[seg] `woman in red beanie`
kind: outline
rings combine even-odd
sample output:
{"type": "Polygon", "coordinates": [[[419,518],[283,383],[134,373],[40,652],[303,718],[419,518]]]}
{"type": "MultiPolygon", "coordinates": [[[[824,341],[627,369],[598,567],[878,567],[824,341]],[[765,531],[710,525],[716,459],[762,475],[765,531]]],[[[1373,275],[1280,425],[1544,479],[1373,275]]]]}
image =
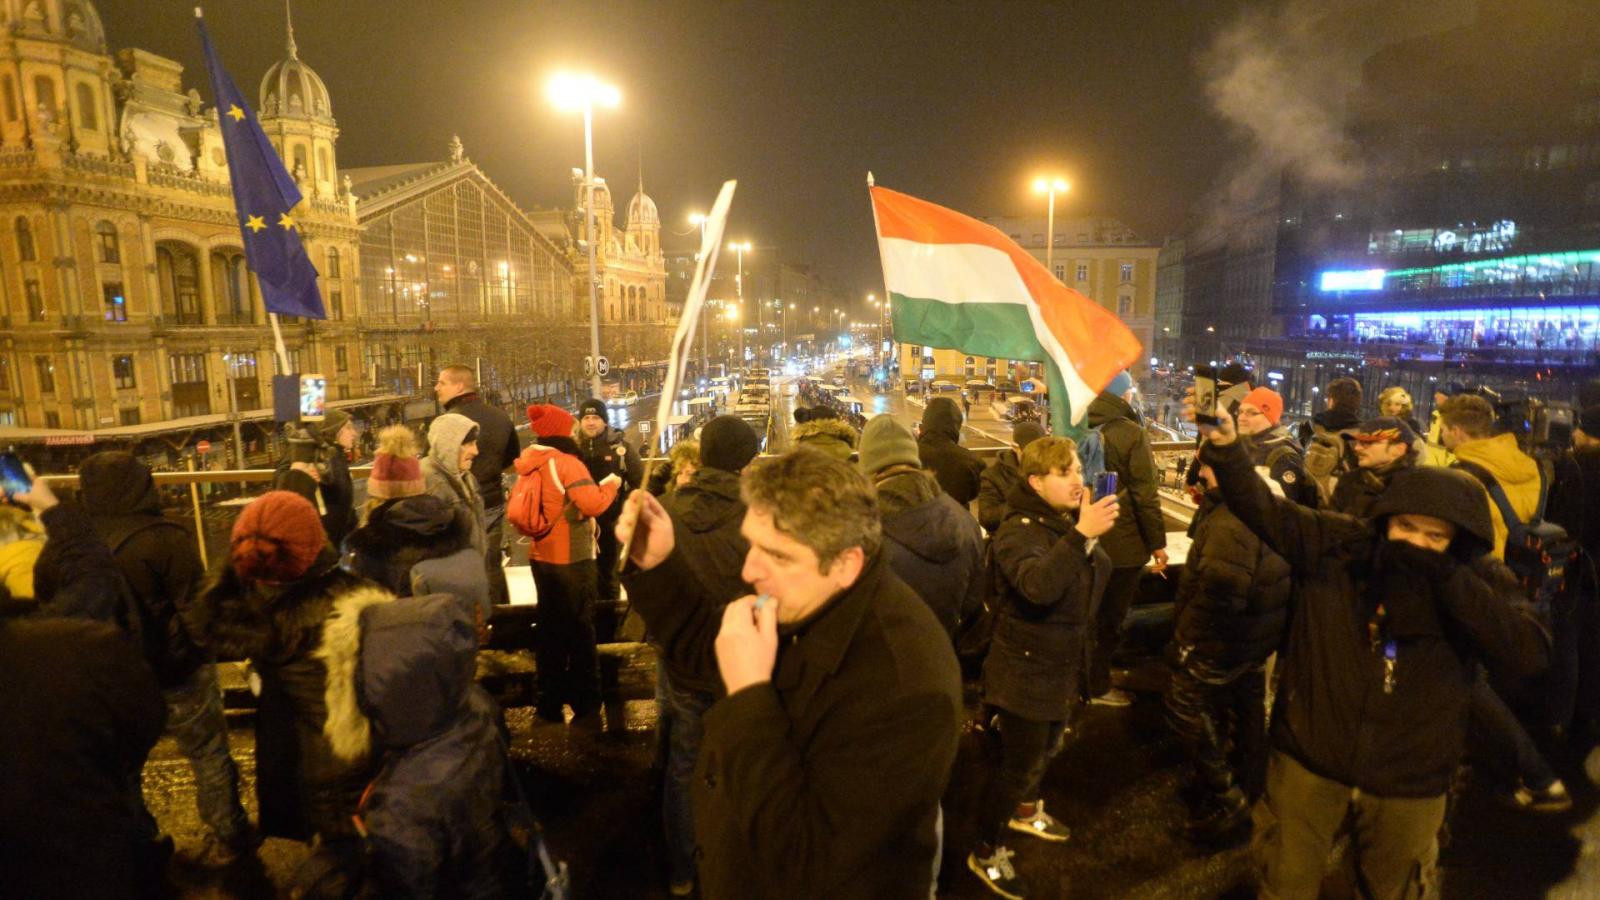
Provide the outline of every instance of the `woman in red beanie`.
{"type": "Polygon", "coordinates": [[[357,846],[352,820],[363,788],[376,771],[369,753],[369,727],[357,704],[353,678],[359,649],[358,616],[361,608],[394,600],[394,595],[365,579],[341,571],[315,508],[298,493],[279,490],[260,496],[241,511],[232,532],[229,559],[212,571],[192,610],[195,634],[220,656],[247,658],[261,679],[256,722],[257,784],[261,833],[305,842],[319,836],[323,848],[336,856],[357,846]]]}

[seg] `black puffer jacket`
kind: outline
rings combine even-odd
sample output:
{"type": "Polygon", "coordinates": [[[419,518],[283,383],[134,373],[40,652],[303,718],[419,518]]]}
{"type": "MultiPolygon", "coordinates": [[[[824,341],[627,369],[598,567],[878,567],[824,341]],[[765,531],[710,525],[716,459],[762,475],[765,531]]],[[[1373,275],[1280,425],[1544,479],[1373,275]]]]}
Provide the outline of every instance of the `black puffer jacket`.
{"type": "Polygon", "coordinates": [[[892,570],[928,604],[952,638],[961,616],[975,612],[983,601],[983,535],[971,514],[943,492],[931,474],[921,470],[904,470],[876,482],[885,552],[892,570]]]}
{"type": "Polygon", "coordinates": [[[191,623],[197,637],[224,659],[248,658],[262,680],[256,722],[257,793],[262,834],[304,841],[316,834],[346,838],[354,833],[351,817],[375,767],[367,757],[368,726],[356,703],[354,673],[359,640],[330,639],[330,632],[355,628],[353,616],[366,606],[395,599],[391,593],[372,582],[339,570],[337,554],[329,547],[303,578],[279,590],[241,580],[228,560],[213,570],[192,608],[191,623]]]}
{"type": "Polygon", "coordinates": [[[994,636],[983,670],[983,691],[985,702],[1036,722],[1065,721],[1084,698],[1090,649],[1089,626],[1113,566],[1101,546],[1089,547],[1088,541],[1075,528],[1075,518],[1056,512],[1024,481],[1008,497],[1009,514],[993,540],[994,559],[1004,594],[998,604],[994,636]]]}
{"type": "MultiPolygon", "coordinates": [[[[740,475],[712,467],[703,467],[695,472],[690,482],[661,499],[673,522],[675,542],[684,552],[684,559],[707,594],[718,606],[754,591],[741,575],[749,545],[740,532],[746,509],[740,495],[740,475]]],[[[681,665],[668,656],[662,658],[673,686],[714,694],[723,692],[723,684],[718,676],[681,665]]]]}
{"type": "Polygon", "coordinates": [[[960,407],[950,397],[934,397],[928,401],[921,420],[921,433],[918,439],[918,453],[923,468],[933,473],[944,490],[957,504],[967,508],[978,496],[980,478],[985,464],[970,450],[960,445],[960,436],[963,419],[960,407]]]}
{"type": "Polygon", "coordinates": [[[1088,426],[1100,429],[1106,470],[1118,473],[1119,516],[1112,529],[1101,538],[1101,543],[1115,566],[1122,567],[1142,566],[1149,561],[1153,552],[1166,547],[1165,526],[1158,496],[1154,461],[1148,438],[1134,411],[1124,399],[1102,392],[1090,405],[1087,411],[1088,426]]]}
{"type": "Polygon", "coordinates": [[[361,810],[378,896],[399,898],[498,897],[507,895],[507,835],[498,815],[507,766],[498,726],[499,711],[492,699],[474,683],[476,642],[473,621],[452,597],[434,595],[369,606],[360,613],[359,689],[361,708],[371,722],[374,746],[384,752],[384,765],[363,798],[361,810]]]}
{"type": "Polygon", "coordinates": [[[627,496],[632,490],[643,487],[643,463],[639,454],[627,444],[624,432],[611,426],[597,438],[590,439],[583,433],[581,425],[575,425],[573,435],[578,457],[582,460],[597,485],[612,473],[624,479],[610,507],[595,519],[608,523],[615,521],[627,496]]]}
{"type": "Polygon", "coordinates": [[[1289,628],[1280,664],[1281,680],[1270,732],[1274,745],[1316,774],[1382,797],[1435,797],[1444,793],[1463,751],[1468,701],[1481,659],[1500,675],[1514,679],[1537,673],[1547,662],[1549,639],[1520,599],[1520,592],[1503,566],[1482,560],[1490,545],[1491,526],[1484,491],[1465,474],[1437,467],[1417,467],[1399,475],[1373,508],[1371,522],[1331,511],[1314,511],[1269,493],[1238,442],[1222,448],[1207,442],[1199,458],[1214,469],[1228,508],[1289,565],[1293,577],[1289,628]],[[1435,553],[1383,538],[1388,516],[1407,512],[1444,518],[1459,529],[1448,553],[1435,553]],[[1395,657],[1390,691],[1385,691],[1386,645],[1393,641],[1395,657]],[[1378,628],[1378,641],[1369,638],[1369,625],[1378,628]]]}
{"type": "Polygon", "coordinates": [[[478,425],[478,437],[479,455],[472,461],[471,468],[486,510],[504,505],[506,497],[503,485],[503,473],[513,465],[520,454],[521,447],[512,421],[504,411],[487,403],[474,391],[457,396],[444,404],[444,411],[464,415],[478,425]]]}
{"type": "Polygon", "coordinates": [[[999,452],[983,471],[980,478],[978,521],[989,534],[997,532],[1005,517],[1007,507],[1005,501],[1011,490],[1022,480],[1019,455],[1016,450],[1006,449],[999,452]]]}
{"type": "Polygon", "coordinates": [[[1264,545],[1223,503],[1220,491],[1207,491],[1191,528],[1192,541],[1176,599],[1175,638],[1179,645],[1207,660],[1228,666],[1263,660],[1280,645],[1287,620],[1291,582],[1288,564],[1264,545]]]}
{"type": "Polygon", "coordinates": [[[112,450],[90,456],[80,468],[81,497],[96,531],[110,548],[139,612],[142,650],[163,689],[181,683],[209,658],[191,637],[183,619],[204,574],[193,533],[188,528],[164,516],[150,469],[130,453],[112,450]]]}

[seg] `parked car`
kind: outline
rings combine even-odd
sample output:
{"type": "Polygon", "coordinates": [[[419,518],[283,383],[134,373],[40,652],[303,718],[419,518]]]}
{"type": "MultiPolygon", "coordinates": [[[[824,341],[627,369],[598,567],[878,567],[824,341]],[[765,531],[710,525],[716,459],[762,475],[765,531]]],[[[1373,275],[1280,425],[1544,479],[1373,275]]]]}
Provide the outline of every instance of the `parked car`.
{"type": "Polygon", "coordinates": [[[638,392],[630,390],[615,395],[607,400],[607,406],[622,407],[631,406],[637,402],[639,398],[638,392]]]}
{"type": "Polygon", "coordinates": [[[960,386],[951,381],[943,380],[933,381],[931,387],[931,391],[937,393],[959,393],[961,390],[960,386]]]}

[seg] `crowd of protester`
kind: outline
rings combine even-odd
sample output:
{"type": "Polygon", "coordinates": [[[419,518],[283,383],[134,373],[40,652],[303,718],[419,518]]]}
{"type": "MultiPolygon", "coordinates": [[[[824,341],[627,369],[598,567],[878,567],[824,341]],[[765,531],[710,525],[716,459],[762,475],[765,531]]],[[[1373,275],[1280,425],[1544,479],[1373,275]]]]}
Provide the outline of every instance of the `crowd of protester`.
{"type": "MultiPolygon", "coordinates": [[[[444,410],[420,436],[404,425],[380,430],[364,504],[358,509],[345,456],[358,437],[342,412],[304,430],[269,490],[240,510],[225,557],[205,572],[184,527],[163,516],[150,469],[127,452],[100,452],[80,466],[78,499],[63,502],[40,480],[0,509],[0,888],[27,897],[164,897],[174,845],[143,805],[139,777],[153,744],[168,732],[193,769],[205,841],[188,862],[222,868],[254,856],[266,836],[309,844],[288,888],[297,897],[496,897],[561,890],[511,761],[502,710],[475,682],[476,657],[506,591],[504,548],[513,531],[527,537],[536,596],[534,715],[579,731],[600,729],[602,685],[597,653],[624,594],[656,652],[663,838],[673,897],[923,897],[968,876],[1001,897],[1054,896],[1018,872],[1018,842],[1068,843],[1072,830],[1045,809],[1043,780],[1091,708],[1132,704],[1113,659],[1144,573],[1165,576],[1169,559],[1151,444],[1124,372],[1093,400],[1077,439],[1023,421],[1010,447],[986,463],[962,443],[962,406],[935,395],[914,428],[887,414],[855,427],[828,406],[798,404],[788,452],[761,458],[761,438],[739,417],[715,416],[650,472],[597,398],[576,409],[529,405],[530,446],[520,447],[510,416],[479,398],[470,367],[447,366],[434,387],[444,410]],[[255,697],[256,819],[246,814],[218,685],[217,660],[246,660],[255,697]],[[967,726],[997,741],[971,811],[953,802],[952,767],[967,726]],[[970,847],[946,842],[954,815],[969,815],[970,847]],[[1088,469],[1116,473],[1115,491],[1094,497],[1088,469]],[[979,705],[964,701],[963,675],[977,683],[979,705]]],[[[1590,749],[1600,738],[1600,390],[1586,393],[1567,449],[1504,430],[1502,412],[1476,391],[1442,389],[1424,431],[1404,390],[1386,389],[1366,419],[1360,383],[1339,378],[1297,438],[1285,427],[1283,399],[1236,364],[1221,371],[1217,410],[1183,471],[1195,506],[1166,655],[1165,721],[1184,756],[1184,837],[1207,849],[1252,842],[1255,885],[1264,897],[1316,897],[1329,878],[1364,897],[1436,896],[1438,848],[1462,764],[1519,810],[1562,811],[1572,800],[1540,750],[1552,735],[1590,749]]]]}

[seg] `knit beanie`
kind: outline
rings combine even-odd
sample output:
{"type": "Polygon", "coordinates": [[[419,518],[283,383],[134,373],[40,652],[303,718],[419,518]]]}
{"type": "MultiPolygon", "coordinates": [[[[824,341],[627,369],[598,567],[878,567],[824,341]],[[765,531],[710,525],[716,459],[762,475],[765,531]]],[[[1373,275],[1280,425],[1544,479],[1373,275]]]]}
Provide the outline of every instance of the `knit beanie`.
{"type": "Polygon", "coordinates": [[[1036,422],[1029,421],[1018,424],[1013,428],[1012,437],[1019,451],[1025,448],[1029,444],[1045,435],[1043,428],[1036,422]]]}
{"type": "Polygon", "coordinates": [[[1105,392],[1122,399],[1131,389],[1133,385],[1131,378],[1128,372],[1125,370],[1116,375],[1106,387],[1105,392]]]}
{"type": "Polygon", "coordinates": [[[740,418],[730,415],[715,416],[700,432],[700,465],[729,472],[740,472],[759,452],[759,438],[750,425],[740,418]]]}
{"type": "Polygon", "coordinates": [[[311,423],[310,429],[320,442],[331,445],[336,443],[337,436],[344,425],[351,421],[351,417],[349,413],[341,409],[328,408],[322,421],[311,423]]]}
{"type": "Polygon", "coordinates": [[[527,414],[531,428],[536,436],[543,438],[554,437],[571,437],[574,423],[574,417],[561,407],[549,404],[533,404],[527,407],[527,414]]]}
{"type": "Polygon", "coordinates": [[[607,406],[603,400],[596,398],[589,398],[580,405],[577,417],[580,419],[588,415],[594,415],[609,422],[607,406]]]}
{"type": "Polygon", "coordinates": [[[868,421],[862,431],[859,446],[859,460],[864,472],[870,476],[897,464],[921,467],[917,442],[910,429],[891,415],[880,415],[868,421]]]}
{"type": "Polygon", "coordinates": [[[418,495],[424,493],[425,485],[418,457],[418,449],[411,429],[403,425],[392,425],[380,431],[377,437],[378,442],[367,490],[370,498],[384,500],[418,495]]]}
{"type": "Polygon", "coordinates": [[[1241,403],[1251,405],[1263,414],[1273,425],[1277,425],[1280,421],[1284,406],[1282,397],[1277,392],[1265,387],[1256,387],[1242,399],[1241,403]]]}
{"type": "Polygon", "coordinates": [[[327,544],[326,534],[315,508],[303,496],[290,491],[276,490],[268,492],[244,507],[235,523],[231,536],[231,560],[235,572],[246,580],[280,583],[293,582],[307,572],[327,544]]]}

